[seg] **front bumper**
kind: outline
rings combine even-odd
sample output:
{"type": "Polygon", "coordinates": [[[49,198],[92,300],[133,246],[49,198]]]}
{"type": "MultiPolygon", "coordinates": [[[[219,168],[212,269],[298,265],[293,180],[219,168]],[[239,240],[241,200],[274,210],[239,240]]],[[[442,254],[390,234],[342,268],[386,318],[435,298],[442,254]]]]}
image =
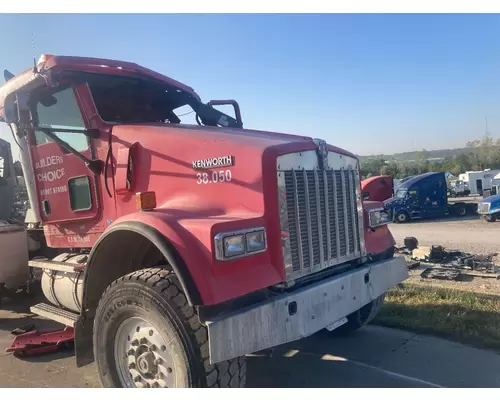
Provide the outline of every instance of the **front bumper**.
{"type": "Polygon", "coordinates": [[[359,267],[355,270],[343,273],[312,285],[245,309],[219,319],[208,322],[210,361],[216,363],[294,341],[311,335],[329,326],[359,309],[409,277],[405,260],[401,256],[359,267]]]}

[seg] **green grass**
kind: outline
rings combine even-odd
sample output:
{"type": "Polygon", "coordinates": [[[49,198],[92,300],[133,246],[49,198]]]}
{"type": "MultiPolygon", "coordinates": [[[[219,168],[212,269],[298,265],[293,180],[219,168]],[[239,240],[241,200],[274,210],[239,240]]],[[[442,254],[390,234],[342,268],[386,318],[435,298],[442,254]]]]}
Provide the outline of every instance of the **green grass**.
{"type": "Polygon", "coordinates": [[[417,332],[436,335],[484,348],[494,349],[500,351],[500,297],[442,288],[436,288],[405,284],[403,288],[395,288],[388,292],[385,303],[379,315],[373,322],[374,324],[417,332]]]}

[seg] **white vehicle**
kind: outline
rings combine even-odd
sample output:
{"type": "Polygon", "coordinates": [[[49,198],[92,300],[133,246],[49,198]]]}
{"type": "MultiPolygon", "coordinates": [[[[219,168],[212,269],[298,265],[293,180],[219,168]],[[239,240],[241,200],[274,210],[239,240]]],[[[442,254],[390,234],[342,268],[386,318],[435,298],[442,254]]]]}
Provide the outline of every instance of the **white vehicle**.
{"type": "Polygon", "coordinates": [[[459,175],[459,180],[462,180],[468,186],[471,195],[482,195],[484,190],[489,190],[492,186],[492,180],[496,175],[500,173],[500,169],[494,170],[487,169],[483,171],[468,171],[464,173],[459,175]]]}
{"type": "Polygon", "coordinates": [[[459,179],[457,180],[451,181],[448,183],[449,195],[449,196],[454,197],[464,197],[469,195],[470,191],[466,183],[466,182],[463,181],[459,179]]]}
{"type": "Polygon", "coordinates": [[[499,188],[500,190],[500,173],[499,173],[492,178],[491,183],[491,194],[493,195],[498,194],[500,193],[499,188]]]}

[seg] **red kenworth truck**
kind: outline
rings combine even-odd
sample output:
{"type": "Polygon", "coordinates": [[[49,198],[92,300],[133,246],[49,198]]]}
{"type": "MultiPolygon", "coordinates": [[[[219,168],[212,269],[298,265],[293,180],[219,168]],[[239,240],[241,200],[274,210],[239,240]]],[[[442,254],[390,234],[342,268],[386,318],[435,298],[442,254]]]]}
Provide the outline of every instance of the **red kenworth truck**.
{"type": "Polygon", "coordinates": [[[361,188],[363,200],[369,200],[378,201],[382,202],[394,196],[394,186],[392,177],[385,175],[381,176],[374,176],[361,181],[361,188]]]}
{"type": "Polygon", "coordinates": [[[33,306],[31,311],[74,328],[77,365],[95,362],[104,387],[244,387],[246,372],[245,355],[311,335],[323,329],[355,329],[369,322],[378,312],[386,291],[409,277],[404,260],[394,256],[394,240],[386,225],[388,219],[379,202],[362,202],[358,159],[353,154],[310,137],[244,129],[238,104],[234,101],[203,102],[192,88],[134,63],[101,59],[43,55],[34,67],[16,76],[5,72],[7,81],[0,89],[0,116],[10,127],[21,150],[21,159],[31,206],[26,216],[26,232],[30,248],[30,267],[43,269],[41,284],[47,302],[33,306]],[[181,123],[179,108],[190,107],[197,121],[191,125],[181,123]],[[234,106],[234,118],[216,109],[221,103],[234,106]]]}

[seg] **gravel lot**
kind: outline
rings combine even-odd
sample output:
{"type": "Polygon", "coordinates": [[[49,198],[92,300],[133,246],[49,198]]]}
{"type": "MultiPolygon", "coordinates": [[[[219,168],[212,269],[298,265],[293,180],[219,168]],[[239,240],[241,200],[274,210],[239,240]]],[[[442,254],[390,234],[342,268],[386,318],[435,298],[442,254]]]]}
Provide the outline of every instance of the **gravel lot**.
{"type": "Polygon", "coordinates": [[[461,218],[445,218],[438,220],[429,220],[413,222],[405,224],[391,224],[389,227],[398,245],[403,245],[405,237],[413,236],[417,238],[420,244],[425,246],[436,245],[442,245],[445,247],[473,253],[484,254],[500,252],[500,222],[489,223],[474,216],[461,218]]]}

